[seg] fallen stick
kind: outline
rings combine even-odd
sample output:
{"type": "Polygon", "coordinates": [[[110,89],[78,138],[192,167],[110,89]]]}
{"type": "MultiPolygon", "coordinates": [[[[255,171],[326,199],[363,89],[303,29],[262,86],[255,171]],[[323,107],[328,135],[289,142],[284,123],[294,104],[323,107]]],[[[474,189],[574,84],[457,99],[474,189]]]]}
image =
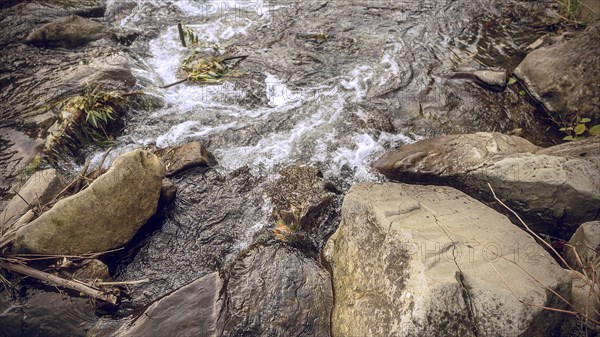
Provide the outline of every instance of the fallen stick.
{"type": "Polygon", "coordinates": [[[34,261],[54,259],[61,259],[65,258],[74,259],[92,259],[96,258],[101,255],[119,251],[124,249],[123,247],[115,249],[106,251],[92,253],[88,253],[77,255],[63,255],[41,254],[22,254],[8,255],[4,255],[4,257],[9,258],[14,258],[20,261],[34,261]]]}
{"type": "Polygon", "coordinates": [[[170,84],[163,86],[159,87],[162,89],[168,88],[176,85],[179,84],[186,82],[188,79],[186,78],[181,80],[180,80],[170,84]]]}
{"type": "Polygon", "coordinates": [[[224,62],[233,60],[237,59],[244,60],[250,55],[242,55],[238,56],[228,57],[221,60],[221,62],[224,62]]]}
{"type": "Polygon", "coordinates": [[[118,298],[115,296],[91,287],[87,285],[76,282],[52,275],[24,265],[8,263],[0,260],[0,268],[2,268],[47,282],[59,287],[68,288],[89,296],[112,304],[117,306],[118,298]]]}
{"type": "Polygon", "coordinates": [[[145,92],[140,90],[138,91],[132,91],[120,94],[122,96],[140,95],[145,94],[145,92]]]}
{"type": "Polygon", "coordinates": [[[97,285],[100,286],[108,286],[127,285],[132,285],[146,283],[150,281],[148,278],[140,280],[132,281],[127,281],[107,282],[98,282],[97,285]]]}

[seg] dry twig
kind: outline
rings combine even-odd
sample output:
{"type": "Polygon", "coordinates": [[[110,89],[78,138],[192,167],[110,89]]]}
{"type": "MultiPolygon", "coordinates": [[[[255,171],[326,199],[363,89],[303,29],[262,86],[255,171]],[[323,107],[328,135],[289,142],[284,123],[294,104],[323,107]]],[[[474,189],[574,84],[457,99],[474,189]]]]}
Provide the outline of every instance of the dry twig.
{"type": "Polygon", "coordinates": [[[0,260],[0,268],[2,268],[47,282],[57,286],[74,290],[94,298],[116,305],[118,302],[118,298],[114,295],[104,291],[97,289],[85,284],[66,279],[20,264],[16,264],[0,260]]]}

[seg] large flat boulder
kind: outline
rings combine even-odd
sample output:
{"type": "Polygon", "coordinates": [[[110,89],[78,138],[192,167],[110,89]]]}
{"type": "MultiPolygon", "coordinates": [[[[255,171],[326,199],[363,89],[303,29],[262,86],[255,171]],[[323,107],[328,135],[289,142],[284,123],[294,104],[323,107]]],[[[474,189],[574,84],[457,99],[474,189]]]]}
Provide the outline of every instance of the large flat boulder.
{"type": "Polygon", "coordinates": [[[534,98],[542,104],[552,114],[567,121],[571,120],[576,116],[600,119],[600,68],[600,21],[596,21],[587,27],[585,31],[578,33],[574,38],[547,46],[541,47],[528,54],[514,72],[522,80],[534,98]]]}
{"type": "Polygon", "coordinates": [[[509,156],[490,162],[460,178],[463,185],[482,194],[490,195],[488,183],[491,185],[500,198],[522,215],[541,232],[567,238],[577,229],[579,222],[597,219],[600,214],[600,168],[591,161],[581,158],[552,156],[541,154],[520,154],[509,156]]]}
{"type": "Polygon", "coordinates": [[[498,196],[522,216],[538,231],[566,238],[570,237],[582,222],[597,219],[600,213],[600,137],[592,137],[584,141],[559,145],[542,149],[519,137],[502,135],[495,133],[477,133],[475,134],[441,136],[409,144],[388,152],[373,163],[373,167],[391,179],[402,182],[418,181],[428,183],[449,184],[483,200],[494,202],[488,183],[492,186],[498,196]]]}
{"type": "Polygon", "coordinates": [[[98,178],[86,189],[74,195],[61,200],[35,220],[18,230],[15,241],[15,251],[45,254],[77,254],[104,251],[120,247],[129,242],[141,226],[156,212],[164,170],[162,165],[156,156],[144,150],[134,150],[118,157],[108,172],[98,178]]]}
{"type": "Polygon", "coordinates": [[[222,309],[223,301],[220,295],[224,282],[216,272],[200,278],[153,303],[138,317],[121,322],[118,326],[109,321],[101,321],[89,332],[87,336],[102,337],[114,336],[129,337],[165,336],[173,336],[174,332],[178,336],[196,336],[209,337],[216,336],[216,326],[219,313],[222,309]]]}
{"type": "Polygon", "coordinates": [[[428,186],[386,183],[382,184],[361,184],[353,186],[346,195],[342,209],[342,221],[340,227],[328,242],[324,254],[331,265],[335,300],[332,318],[332,332],[334,336],[356,337],[361,336],[558,336],[561,315],[546,311],[537,306],[559,307],[564,306],[546,287],[570,298],[570,276],[529,235],[512,224],[507,218],[468,196],[450,187],[428,186]]]}

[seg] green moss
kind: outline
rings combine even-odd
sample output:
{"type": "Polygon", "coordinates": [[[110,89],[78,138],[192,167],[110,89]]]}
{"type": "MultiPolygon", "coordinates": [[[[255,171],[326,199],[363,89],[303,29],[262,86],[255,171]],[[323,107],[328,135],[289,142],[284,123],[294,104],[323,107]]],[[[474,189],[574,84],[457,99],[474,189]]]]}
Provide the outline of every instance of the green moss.
{"type": "Polygon", "coordinates": [[[30,175],[34,173],[39,170],[43,162],[43,157],[39,154],[37,154],[26,167],[25,166],[24,172],[26,175],[30,175]]]}

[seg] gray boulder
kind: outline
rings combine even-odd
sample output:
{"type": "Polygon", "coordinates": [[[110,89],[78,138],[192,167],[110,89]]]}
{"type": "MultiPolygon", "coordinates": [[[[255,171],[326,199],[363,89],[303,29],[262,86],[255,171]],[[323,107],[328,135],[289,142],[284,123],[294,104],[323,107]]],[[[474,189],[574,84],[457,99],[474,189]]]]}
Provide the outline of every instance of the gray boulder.
{"type": "Polygon", "coordinates": [[[25,42],[33,45],[52,46],[56,46],[68,48],[73,48],[78,47],[107,36],[109,31],[108,27],[96,21],[74,15],[55,20],[44,25],[36,29],[27,36],[25,42]]]}
{"type": "Polygon", "coordinates": [[[8,204],[0,214],[0,223],[2,226],[3,232],[7,230],[23,215],[30,209],[35,206],[44,205],[50,201],[65,187],[65,183],[59,173],[54,169],[47,169],[41,171],[35,172],[27,181],[19,191],[18,195],[14,196],[8,204]]]}
{"type": "Polygon", "coordinates": [[[579,223],[583,221],[596,219],[600,214],[600,170],[597,165],[589,160],[571,157],[560,157],[541,154],[517,154],[486,163],[482,167],[469,172],[463,177],[458,177],[460,184],[477,193],[490,195],[488,183],[492,186],[499,198],[505,201],[529,222],[539,231],[561,237],[569,237],[576,229],[579,223]]]}
{"type": "Polygon", "coordinates": [[[164,169],[156,156],[144,150],[134,150],[118,157],[108,172],[98,178],[86,189],[57,203],[48,211],[32,222],[18,230],[15,241],[15,250],[19,252],[27,252],[45,254],[77,254],[104,251],[120,247],[129,242],[138,230],[156,212],[164,169]]]}
{"type": "Polygon", "coordinates": [[[328,242],[324,254],[331,265],[335,299],[332,317],[332,335],[355,337],[362,336],[558,336],[562,316],[535,306],[565,307],[546,287],[569,298],[571,285],[569,275],[526,233],[515,226],[504,216],[453,188],[387,183],[354,185],[347,193],[343,204],[341,226],[328,242]],[[520,299],[534,306],[522,304],[520,299]]]}
{"type": "Polygon", "coordinates": [[[600,275],[600,221],[592,221],[582,224],[572,236],[568,243],[565,254],[565,258],[572,268],[580,272],[585,272],[591,276],[595,269],[589,266],[595,266],[596,275],[600,275]]]}
{"type": "Polygon", "coordinates": [[[569,121],[576,116],[600,119],[600,43],[600,21],[596,21],[572,39],[536,49],[526,56],[514,72],[524,83],[535,99],[557,118],[569,121]]]}
{"type": "MultiPolygon", "coordinates": [[[[598,139],[592,138],[581,142],[560,145],[541,150],[536,146],[521,138],[493,133],[479,133],[466,135],[450,135],[433,138],[400,147],[385,154],[373,163],[373,167],[391,179],[404,182],[419,181],[429,183],[450,184],[484,200],[494,202],[488,183],[492,186],[498,196],[528,221],[537,231],[568,238],[582,222],[596,219],[600,214],[600,179],[598,139]]],[[[498,206],[503,212],[507,210],[498,206]]]]}

